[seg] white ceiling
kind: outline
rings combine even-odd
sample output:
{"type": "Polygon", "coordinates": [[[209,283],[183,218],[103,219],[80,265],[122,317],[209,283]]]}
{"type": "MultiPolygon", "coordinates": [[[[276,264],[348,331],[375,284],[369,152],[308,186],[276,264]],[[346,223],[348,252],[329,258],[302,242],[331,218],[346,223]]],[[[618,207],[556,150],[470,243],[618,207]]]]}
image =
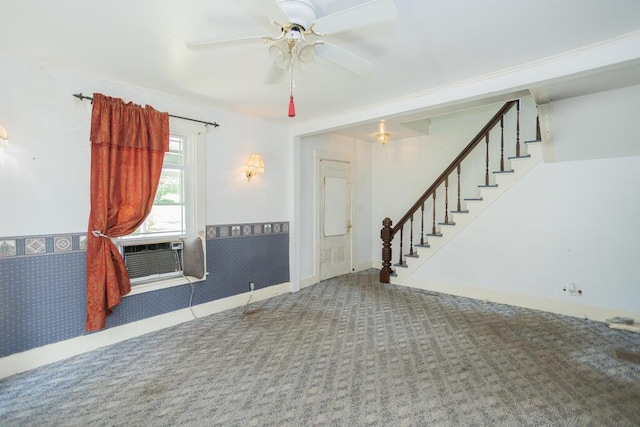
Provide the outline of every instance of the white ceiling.
{"type": "MultiPolygon", "coordinates": [[[[395,0],[396,16],[387,21],[328,36],[326,40],[374,63],[373,71],[362,77],[320,58],[304,69],[295,71],[297,118],[286,118],[289,98],[289,82],[285,79],[277,84],[265,84],[272,64],[266,47],[260,40],[196,50],[187,48],[186,41],[268,35],[276,36],[279,30],[269,22],[279,14],[274,0],[20,0],[0,0],[2,23],[0,27],[0,52],[33,58],[81,71],[193,98],[276,120],[310,120],[372,106],[519,66],[613,39],[640,30],[640,0],[439,0],[395,0]]],[[[629,66],[581,76],[571,82],[557,82],[542,90],[547,95],[565,97],[627,84],[640,84],[639,64],[635,62],[629,66]]],[[[320,17],[367,0],[313,0],[320,17]]],[[[92,88],[78,87],[78,91],[91,93],[92,88]]],[[[363,131],[355,129],[344,133],[354,135],[363,131]]],[[[418,119],[398,117],[395,122],[418,119]]]]}

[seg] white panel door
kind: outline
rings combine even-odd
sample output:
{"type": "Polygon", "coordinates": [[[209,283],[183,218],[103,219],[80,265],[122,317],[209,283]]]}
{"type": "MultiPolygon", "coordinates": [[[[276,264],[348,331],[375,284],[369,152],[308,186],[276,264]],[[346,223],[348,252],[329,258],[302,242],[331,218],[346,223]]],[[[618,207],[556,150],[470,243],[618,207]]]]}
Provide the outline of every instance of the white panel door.
{"type": "Polygon", "coordinates": [[[320,280],[326,279],[351,272],[351,165],[347,162],[334,161],[321,159],[320,164],[320,268],[320,280]]]}

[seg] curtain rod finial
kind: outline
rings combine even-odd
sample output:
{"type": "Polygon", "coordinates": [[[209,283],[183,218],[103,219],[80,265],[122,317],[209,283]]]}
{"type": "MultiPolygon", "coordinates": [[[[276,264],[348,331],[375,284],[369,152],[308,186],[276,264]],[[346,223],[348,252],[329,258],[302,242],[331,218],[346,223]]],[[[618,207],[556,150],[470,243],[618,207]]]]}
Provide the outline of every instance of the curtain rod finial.
{"type": "Polygon", "coordinates": [[[73,96],[81,100],[81,101],[86,100],[90,100],[92,104],[94,100],[92,97],[86,96],[85,96],[80,92],[81,93],[73,94],[71,95],[73,96]]]}

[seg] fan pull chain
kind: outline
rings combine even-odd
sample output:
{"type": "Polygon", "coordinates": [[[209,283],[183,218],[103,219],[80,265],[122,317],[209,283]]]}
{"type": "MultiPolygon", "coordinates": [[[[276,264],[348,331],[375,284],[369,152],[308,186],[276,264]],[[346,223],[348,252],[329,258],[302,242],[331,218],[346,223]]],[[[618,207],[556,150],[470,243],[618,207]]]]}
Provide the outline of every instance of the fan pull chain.
{"type": "Polygon", "coordinates": [[[288,117],[295,117],[296,113],[295,112],[295,106],[293,92],[294,88],[293,67],[293,60],[292,58],[289,69],[290,77],[290,98],[288,112],[288,117]]]}

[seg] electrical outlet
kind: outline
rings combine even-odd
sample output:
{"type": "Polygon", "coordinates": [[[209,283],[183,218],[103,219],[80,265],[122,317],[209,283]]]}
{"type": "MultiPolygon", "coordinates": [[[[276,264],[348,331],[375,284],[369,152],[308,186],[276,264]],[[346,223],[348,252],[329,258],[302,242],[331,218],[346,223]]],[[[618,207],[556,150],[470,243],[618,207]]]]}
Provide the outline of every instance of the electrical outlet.
{"type": "Polygon", "coordinates": [[[562,290],[566,292],[567,292],[568,295],[573,296],[581,296],[582,294],[582,290],[578,289],[575,283],[570,283],[562,290]]]}
{"type": "Polygon", "coordinates": [[[250,291],[254,291],[255,287],[254,282],[252,281],[248,283],[250,284],[249,285],[250,291]]]}

